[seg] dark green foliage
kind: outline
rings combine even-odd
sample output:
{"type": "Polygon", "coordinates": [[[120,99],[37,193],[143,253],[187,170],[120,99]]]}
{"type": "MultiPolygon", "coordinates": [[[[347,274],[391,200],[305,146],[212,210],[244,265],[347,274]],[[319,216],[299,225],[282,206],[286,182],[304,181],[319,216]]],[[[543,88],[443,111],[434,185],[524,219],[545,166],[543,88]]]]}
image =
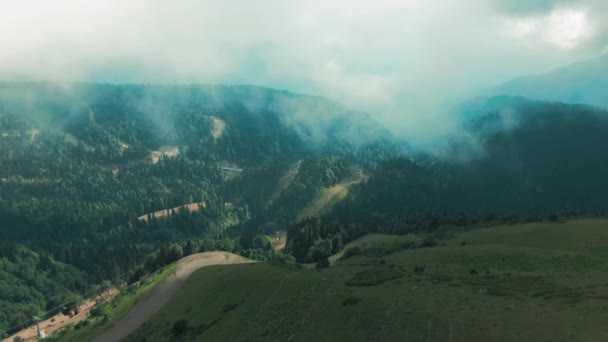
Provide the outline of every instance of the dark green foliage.
{"type": "Polygon", "coordinates": [[[238,306],[238,304],[225,304],[222,310],[225,313],[233,310],[237,308],[238,306]]]}
{"type": "Polygon", "coordinates": [[[437,240],[433,237],[429,235],[430,236],[426,236],[421,242],[419,246],[423,248],[436,246],[438,244],[437,240]]]}
{"type": "Polygon", "coordinates": [[[361,247],[357,246],[352,247],[346,248],[341,258],[342,259],[347,259],[353,257],[353,256],[361,254],[362,250],[361,247]]]}
{"type": "Polygon", "coordinates": [[[328,258],[326,257],[318,260],[315,266],[318,269],[327,268],[330,266],[330,262],[328,258]]]}
{"type": "Polygon", "coordinates": [[[84,320],[77,323],[74,328],[77,329],[75,330],[81,329],[85,327],[90,324],[90,321],[88,320],[84,320]]]}
{"type": "Polygon", "coordinates": [[[346,298],[345,298],[342,303],[342,306],[347,307],[345,306],[350,306],[358,304],[361,300],[360,298],[351,296],[346,298]]]}
{"type": "Polygon", "coordinates": [[[17,245],[0,243],[0,323],[4,322],[4,326],[0,324],[0,329],[9,327],[29,321],[42,312],[53,309],[56,313],[65,305],[75,304],[76,298],[75,294],[84,291],[88,282],[87,274],[73,267],[57,261],[46,253],[37,253],[25,247],[17,245]]]}
{"type": "Polygon", "coordinates": [[[174,322],[172,328],[172,334],[177,337],[184,335],[188,330],[189,329],[188,322],[188,321],[184,319],[181,319],[174,322]]]}
{"type": "Polygon", "coordinates": [[[333,246],[334,242],[341,245],[363,235],[368,232],[362,227],[352,224],[348,225],[328,219],[318,218],[309,218],[301,221],[288,227],[287,235],[288,245],[288,250],[298,261],[309,262],[316,262],[321,258],[330,256],[342,246],[333,246]]]}
{"type": "Polygon", "coordinates": [[[432,231],[443,225],[463,226],[478,221],[484,216],[489,223],[507,217],[512,221],[514,216],[548,215],[578,213],[602,213],[608,210],[604,196],[608,189],[608,181],[605,176],[608,171],[608,161],[601,157],[608,146],[603,137],[608,136],[608,113],[588,107],[543,103],[519,100],[473,121],[467,127],[468,133],[480,141],[478,146],[455,141],[450,154],[460,158],[435,159],[429,162],[402,158],[391,160],[381,165],[366,183],[351,191],[350,199],[337,206],[336,215],[342,219],[354,222],[368,222],[383,226],[386,231],[432,231]],[[503,110],[510,109],[508,118],[503,110]]]}

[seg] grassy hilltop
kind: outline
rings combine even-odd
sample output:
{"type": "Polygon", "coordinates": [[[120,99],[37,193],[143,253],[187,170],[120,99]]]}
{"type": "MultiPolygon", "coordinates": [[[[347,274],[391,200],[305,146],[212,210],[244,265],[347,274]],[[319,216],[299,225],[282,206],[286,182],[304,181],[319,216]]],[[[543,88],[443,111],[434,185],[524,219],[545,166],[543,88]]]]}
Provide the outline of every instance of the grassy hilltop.
{"type": "Polygon", "coordinates": [[[318,270],[261,263],[202,269],[194,274],[171,303],[129,337],[128,341],[259,341],[381,341],[597,341],[608,339],[603,323],[606,319],[608,292],[608,219],[585,219],[564,222],[527,224],[494,227],[463,232],[439,240],[436,246],[420,248],[422,238],[410,237],[376,236],[349,253],[332,267],[318,270]]]}

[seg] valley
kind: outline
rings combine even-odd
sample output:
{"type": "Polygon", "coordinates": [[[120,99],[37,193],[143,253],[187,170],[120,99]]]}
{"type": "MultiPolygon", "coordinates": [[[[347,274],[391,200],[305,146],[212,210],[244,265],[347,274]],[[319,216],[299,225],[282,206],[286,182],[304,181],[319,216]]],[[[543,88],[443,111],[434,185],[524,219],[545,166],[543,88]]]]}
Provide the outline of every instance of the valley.
{"type": "Polygon", "coordinates": [[[608,113],[598,108],[501,96],[469,101],[458,107],[467,136],[475,141],[455,139],[449,143],[455,158],[419,152],[412,155],[410,146],[385,131],[363,142],[352,134],[373,126],[360,117],[348,123],[339,106],[318,102],[331,125],[321,141],[307,120],[293,123],[291,114],[269,110],[288,98],[302,100],[302,106],[312,106],[313,98],[260,88],[230,86],[212,89],[213,103],[205,86],[150,87],[76,84],[74,90],[64,95],[51,85],[31,85],[39,100],[33,108],[0,92],[0,132],[8,132],[0,142],[0,190],[0,279],[5,300],[0,300],[0,329],[4,338],[35,336],[32,317],[41,317],[50,341],[117,340],[240,340],[252,336],[259,340],[398,340],[403,337],[414,340],[547,340],[570,335],[583,340],[602,338],[598,329],[600,300],[607,295],[599,278],[604,269],[605,226],[608,161],[602,157],[608,132],[608,113]],[[90,298],[103,287],[120,290],[96,306],[90,298]],[[548,317],[543,321],[561,324],[555,331],[529,325],[530,317],[548,317]],[[262,91],[269,103],[256,107],[238,102],[262,91]],[[61,317],[65,303],[83,306],[74,318],[61,317]],[[142,111],[141,93],[154,100],[154,111],[142,111]],[[53,124],[40,121],[37,112],[56,119],[53,124]],[[87,108],[79,108],[80,98],[87,98],[87,108]],[[278,321],[276,328],[263,322],[278,321]],[[108,102],[117,96],[124,101],[108,102]]]}
{"type": "Polygon", "coordinates": [[[70,0],[2,2],[0,15],[0,136],[0,341],[5,342],[188,342],[192,341],[449,342],[608,342],[608,37],[608,2],[599,0],[319,1],[107,1],[91,4],[70,0]]]}

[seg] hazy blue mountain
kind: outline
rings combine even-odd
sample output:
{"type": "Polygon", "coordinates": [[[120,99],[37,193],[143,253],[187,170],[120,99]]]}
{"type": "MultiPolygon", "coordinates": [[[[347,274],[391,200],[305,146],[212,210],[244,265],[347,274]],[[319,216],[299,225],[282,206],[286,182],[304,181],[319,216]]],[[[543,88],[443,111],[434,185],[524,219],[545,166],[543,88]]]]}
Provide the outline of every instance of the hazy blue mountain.
{"type": "Polygon", "coordinates": [[[608,53],[596,58],[564,67],[545,74],[527,76],[515,79],[503,84],[493,91],[494,94],[517,96],[523,96],[535,99],[580,104],[585,104],[602,107],[608,107],[608,53]]]}

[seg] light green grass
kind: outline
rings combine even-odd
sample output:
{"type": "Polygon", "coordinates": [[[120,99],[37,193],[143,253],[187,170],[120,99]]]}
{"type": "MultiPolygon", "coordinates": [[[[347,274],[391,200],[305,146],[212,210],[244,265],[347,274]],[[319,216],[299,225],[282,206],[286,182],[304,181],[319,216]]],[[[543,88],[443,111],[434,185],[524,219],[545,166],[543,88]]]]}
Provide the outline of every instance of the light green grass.
{"type": "Polygon", "coordinates": [[[315,197],[299,214],[297,220],[301,220],[310,217],[318,217],[329,213],[334,206],[346,198],[352,185],[358,184],[365,178],[364,174],[359,171],[331,187],[320,189],[315,197]]]}
{"type": "Polygon", "coordinates": [[[96,336],[107,330],[116,322],[126,316],[144,294],[163,280],[175,270],[176,265],[172,264],[147,276],[139,282],[123,288],[118,296],[110,302],[103,305],[108,319],[98,318],[92,319],[89,324],[79,329],[72,327],[66,329],[62,332],[52,338],[61,341],[71,341],[75,342],[84,341],[90,341],[96,336]]]}
{"type": "MultiPolygon", "coordinates": [[[[549,224],[531,224],[497,227],[464,232],[431,248],[393,250],[380,256],[363,253],[337,262],[335,267],[319,270],[290,268],[260,263],[201,269],[194,274],[172,302],[130,337],[129,341],[599,341],[608,340],[604,322],[608,319],[608,256],[604,252],[608,246],[608,220],[595,219],[549,224]],[[184,335],[174,336],[172,325],[179,319],[187,319],[188,327],[184,335]],[[414,273],[414,266],[424,266],[424,273],[414,273]]],[[[391,236],[376,235],[366,239],[367,246],[373,248],[391,241],[391,236]]]]}

